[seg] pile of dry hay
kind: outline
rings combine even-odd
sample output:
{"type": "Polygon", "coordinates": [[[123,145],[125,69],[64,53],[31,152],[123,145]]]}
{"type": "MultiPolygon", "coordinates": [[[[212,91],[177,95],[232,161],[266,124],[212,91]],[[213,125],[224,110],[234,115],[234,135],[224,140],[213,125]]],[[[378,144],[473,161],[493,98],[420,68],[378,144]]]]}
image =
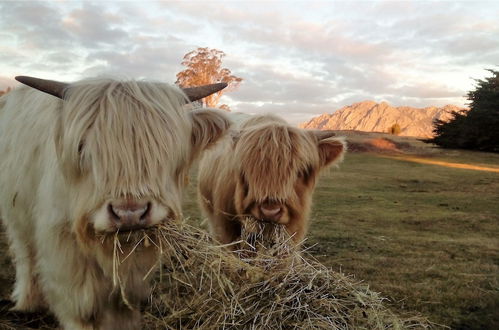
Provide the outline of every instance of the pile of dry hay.
{"type": "Polygon", "coordinates": [[[310,329],[377,329],[428,328],[430,324],[426,320],[416,317],[404,319],[394,314],[383,305],[383,299],[376,293],[340,273],[330,270],[309,256],[294,249],[289,237],[282,226],[265,225],[247,218],[244,224],[241,241],[232,247],[233,253],[223,246],[216,246],[204,232],[185,224],[163,226],[158,231],[159,241],[151,240],[161,251],[161,263],[148,306],[145,311],[144,329],[191,329],[195,328],[210,329],[287,329],[291,328],[310,329]]]}
{"type": "MultiPolygon", "coordinates": [[[[115,261],[115,281],[117,288],[122,286],[118,275],[121,262],[130,256],[130,249],[121,249],[121,244],[129,246],[132,240],[135,247],[154,245],[160,250],[160,266],[153,268],[148,276],[154,276],[152,293],[148,304],[144,307],[143,329],[288,329],[292,328],[307,329],[387,329],[428,328],[433,324],[419,317],[403,318],[394,314],[384,306],[383,298],[363,285],[340,273],[330,270],[306,254],[295,249],[283,227],[265,224],[248,219],[244,223],[241,241],[229,248],[214,243],[205,232],[184,223],[164,225],[153,231],[128,235],[122,233],[108,238],[114,241],[115,261]]],[[[0,328],[15,329],[22,324],[23,329],[40,328],[49,329],[56,326],[55,321],[47,316],[36,316],[35,323],[28,314],[29,320],[21,315],[8,313],[6,319],[0,316],[0,328]]]]}

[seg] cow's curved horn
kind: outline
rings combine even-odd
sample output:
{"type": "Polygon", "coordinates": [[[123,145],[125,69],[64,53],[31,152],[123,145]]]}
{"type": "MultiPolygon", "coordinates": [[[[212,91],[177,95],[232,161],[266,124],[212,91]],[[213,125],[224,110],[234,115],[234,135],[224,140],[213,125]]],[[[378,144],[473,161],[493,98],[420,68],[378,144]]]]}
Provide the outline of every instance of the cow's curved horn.
{"type": "Polygon", "coordinates": [[[26,85],[44,92],[62,99],[63,98],[65,89],[69,86],[69,84],[56,81],[50,80],[41,79],[27,76],[16,76],[15,79],[20,82],[26,85]]]}
{"type": "Polygon", "coordinates": [[[183,91],[188,97],[191,102],[198,100],[215,93],[223,89],[229,85],[226,83],[214,83],[216,84],[212,84],[200,86],[196,87],[182,88],[183,91]]]}

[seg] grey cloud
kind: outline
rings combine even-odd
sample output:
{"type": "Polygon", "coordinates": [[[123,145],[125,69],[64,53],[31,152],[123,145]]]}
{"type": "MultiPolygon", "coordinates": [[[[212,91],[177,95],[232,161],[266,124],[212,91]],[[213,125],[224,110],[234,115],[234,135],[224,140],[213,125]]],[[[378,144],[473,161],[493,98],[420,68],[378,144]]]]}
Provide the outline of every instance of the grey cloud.
{"type": "Polygon", "coordinates": [[[100,64],[93,65],[84,74],[93,74],[118,73],[133,77],[141,78],[146,77],[153,79],[160,79],[173,83],[176,79],[175,75],[182,69],[180,62],[188,47],[182,41],[174,42],[173,41],[167,44],[157,44],[157,46],[153,46],[146,44],[136,44],[132,50],[119,52],[115,51],[99,51],[91,53],[88,57],[87,61],[94,61],[100,64]]]}
{"type": "MultiPolygon", "coordinates": [[[[390,2],[379,7],[363,6],[355,18],[349,23],[342,22],[337,13],[332,15],[331,21],[306,22],[300,19],[287,21],[283,27],[278,15],[275,23],[266,19],[262,25],[250,25],[221,21],[221,25],[230,24],[225,34],[228,40],[242,39],[255,45],[265,45],[271,54],[283,54],[292,50],[304,56],[314,55],[318,58],[331,58],[344,65],[375,65],[397,63],[404,53],[409,56],[421,54],[427,55],[419,61],[432,61],[435,57],[449,56],[449,64],[467,64],[473,61],[490,62],[498,52],[494,40],[496,35],[497,23],[485,24],[480,34],[476,32],[476,20],[470,18],[468,8],[461,5],[454,5],[434,3],[407,3],[399,4],[390,2]]],[[[343,2],[339,10],[357,10],[358,5],[345,6],[343,2]]],[[[332,12],[332,8],[324,8],[332,12]]],[[[253,20],[252,15],[248,20],[253,20]]]]}
{"type": "Polygon", "coordinates": [[[458,90],[452,89],[447,86],[442,86],[434,83],[426,82],[422,82],[415,85],[405,85],[398,88],[393,89],[394,94],[407,97],[426,99],[440,99],[460,97],[464,95],[466,92],[462,90],[458,90]]]}
{"type": "Polygon", "coordinates": [[[453,98],[431,98],[423,99],[415,97],[410,97],[395,95],[386,95],[381,98],[392,105],[395,106],[407,106],[418,107],[422,108],[430,106],[444,106],[450,104],[465,107],[467,103],[465,97],[453,98]]]}
{"type": "Polygon", "coordinates": [[[499,32],[496,9],[480,9],[471,4],[442,2],[299,2],[288,8],[278,2],[236,3],[190,2],[114,3],[106,2],[102,4],[41,2],[0,3],[0,38],[8,41],[0,45],[0,59],[9,70],[51,72],[58,75],[85,76],[114,73],[173,82],[178,71],[182,70],[180,63],[184,54],[200,46],[218,48],[228,53],[222,64],[244,80],[239,89],[228,94],[224,99],[233,109],[248,112],[272,111],[294,119],[332,111],[342,106],[367,99],[382,100],[398,105],[423,106],[433,104],[463,102],[462,84],[451,81],[438,81],[439,75],[451,72],[467,72],[462,80],[469,80],[470,67],[493,67],[499,57],[499,50],[495,41],[499,32]]]}
{"type": "Polygon", "coordinates": [[[58,71],[65,71],[67,72],[74,71],[78,65],[78,61],[82,58],[76,53],[71,51],[59,50],[51,51],[45,53],[41,56],[41,60],[36,63],[30,63],[24,66],[26,69],[32,71],[45,71],[49,72],[55,69],[58,71]]]}
{"type": "Polygon", "coordinates": [[[256,105],[252,103],[244,103],[238,104],[236,109],[243,112],[255,114],[274,113],[278,114],[285,117],[289,114],[294,113],[308,114],[313,115],[313,114],[329,112],[335,110],[335,105],[327,104],[321,105],[317,105],[305,103],[298,103],[282,104],[273,104],[269,103],[261,105],[256,105]]]}
{"type": "Polygon", "coordinates": [[[161,2],[160,4],[165,10],[190,17],[196,17],[197,20],[205,21],[217,25],[251,26],[260,25],[266,26],[270,24],[274,25],[277,23],[284,23],[287,21],[283,18],[282,11],[282,7],[274,8],[275,4],[269,2],[265,3],[265,8],[264,12],[260,6],[250,1],[240,1],[235,5],[227,3],[223,5],[215,2],[204,2],[203,4],[190,2],[179,2],[161,2]]]}
{"type": "Polygon", "coordinates": [[[10,2],[0,3],[0,27],[2,32],[13,35],[17,39],[20,46],[20,52],[28,52],[34,50],[47,50],[65,45],[70,41],[71,37],[63,28],[61,24],[61,15],[60,11],[54,4],[36,1],[30,2],[10,2]]]}
{"type": "Polygon", "coordinates": [[[12,39],[4,45],[14,44],[17,48],[11,49],[6,60],[11,67],[16,67],[15,71],[33,75],[53,73],[63,76],[74,75],[74,72],[80,70],[85,60],[85,55],[89,50],[91,44],[97,45],[106,40],[110,42],[122,36],[121,30],[112,29],[108,27],[108,22],[120,23],[118,19],[114,18],[103,9],[84,3],[82,9],[74,9],[68,16],[64,9],[70,8],[74,3],[67,7],[58,6],[53,2],[11,2],[0,4],[0,27],[5,35],[12,36],[12,39]]]}
{"type": "Polygon", "coordinates": [[[387,68],[381,65],[367,65],[363,64],[357,65],[349,65],[347,62],[342,65],[336,65],[331,78],[337,80],[339,85],[346,89],[367,92],[373,95],[385,93],[390,90],[391,86],[397,82],[401,78],[390,72],[389,68],[387,68]]]}
{"type": "Polygon", "coordinates": [[[31,60],[31,57],[30,57],[25,53],[19,50],[11,48],[1,47],[0,50],[1,50],[0,55],[0,62],[3,63],[9,63],[10,66],[14,68],[21,66],[22,64],[27,62],[31,60]]]}
{"type": "Polygon", "coordinates": [[[120,16],[114,15],[108,12],[103,11],[102,8],[85,2],[82,8],[73,10],[68,16],[64,18],[63,23],[64,28],[75,36],[78,41],[84,46],[92,48],[95,48],[103,44],[115,46],[128,37],[128,33],[123,29],[119,27],[123,22],[120,16]]]}
{"type": "Polygon", "coordinates": [[[490,63],[490,60],[499,62],[499,49],[497,45],[498,42],[499,28],[497,32],[489,34],[468,34],[446,39],[441,42],[440,46],[443,52],[453,55],[458,62],[468,62],[471,60],[478,62],[490,63]]]}
{"type": "MultiPolygon", "coordinates": [[[[473,11],[462,2],[420,2],[396,6],[390,4],[392,20],[382,32],[389,41],[391,48],[403,49],[417,51],[425,50],[429,60],[439,56],[446,56],[450,64],[468,64],[472,62],[480,62],[485,63],[490,62],[491,54],[497,55],[496,37],[499,33],[499,26],[494,11],[484,9],[490,6],[490,2],[485,6],[480,6],[480,2],[473,3],[473,11]]],[[[379,36],[381,30],[373,28],[367,35],[373,37],[379,36]]],[[[373,10],[373,14],[381,14],[382,10],[378,7],[373,10]]],[[[383,9],[387,8],[386,3],[383,9]]]]}
{"type": "Polygon", "coordinates": [[[265,65],[246,67],[241,63],[240,67],[244,68],[240,74],[244,79],[239,89],[231,93],[231,97],[238,101],[253,102],[262,102],[285,103],[299,102],[320,103],[325,102],[325,98],[333,95],[337,90],[333,82],[325,81],[311,77],[297,77],[290,73],[286,73],[265,65]]]}

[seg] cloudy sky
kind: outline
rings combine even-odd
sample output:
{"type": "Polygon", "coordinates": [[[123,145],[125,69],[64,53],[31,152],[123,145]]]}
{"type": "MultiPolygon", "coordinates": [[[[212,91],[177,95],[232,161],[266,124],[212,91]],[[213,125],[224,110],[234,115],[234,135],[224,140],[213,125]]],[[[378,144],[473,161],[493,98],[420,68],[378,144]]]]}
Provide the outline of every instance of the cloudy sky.
{"type": "Polygon", "coordinates": [[[232,1],[59,1],[0,1],[0,89],[16,85],[12,77],[23,74],[70,82],[87,77],[109,74],[174,82],[176,73],[183,69],[180,63],[184,54],[199,47],[216,48],[227,53],[222,64],[244,80],[237,91],[226,94],[222,100],[234,111],[253,113],[271,112],[280,114],[293,123],[304,121],[318,114],[332,112],[342,106],[365,100],[385,101],[393,105],[426,106],[451,104],[466,105],[465,93],[474,87],[473,79],[488,76],[486,68],[499,69],[499,2],[493,1],[232,1]]]}

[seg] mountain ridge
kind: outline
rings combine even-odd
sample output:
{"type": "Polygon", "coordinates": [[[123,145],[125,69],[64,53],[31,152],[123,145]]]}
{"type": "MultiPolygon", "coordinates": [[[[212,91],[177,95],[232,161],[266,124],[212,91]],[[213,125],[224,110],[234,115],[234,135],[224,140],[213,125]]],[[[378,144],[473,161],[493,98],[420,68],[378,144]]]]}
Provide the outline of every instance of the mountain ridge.
{"type": "Polygon", "coordinates": [[[399,135],[426,138],[433,136],[433,121],[437,119],[447,121],[452,118],[452,112],[455,111],[468,110],[468,109],[450,104],[442,107],[431,106],[422,108],[403,106],[394,107],[386,102],[377,103],[371,99],[345,106],[330,114],[326,113],[317,116],[306,122],[299,125],[302,128],[328,130],[352,130],[372,132],[380,132],[387,133],[394,124],[398,124],[401,130],[399,135]]]}

